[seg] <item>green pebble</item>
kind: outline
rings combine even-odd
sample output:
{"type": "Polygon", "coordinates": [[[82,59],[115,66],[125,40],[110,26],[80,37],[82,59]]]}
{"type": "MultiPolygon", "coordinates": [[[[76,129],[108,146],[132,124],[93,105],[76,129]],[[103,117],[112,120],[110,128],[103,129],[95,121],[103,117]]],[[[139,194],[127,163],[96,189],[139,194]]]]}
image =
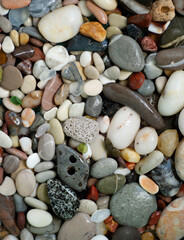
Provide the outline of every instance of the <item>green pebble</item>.
{"type": "Polygon", "coordinates": [[[18,105],[22,105],[22,101],[17,97],[16,96],[12,96],[10,100],[13,104],[18,105]]]}
{"type": "Polygon", "coordinates": [[[77,150],[81,153],[86,153],[88,150],[88,148],[86,144],[84,143],[82,143],[77,146],[77,150]]]}

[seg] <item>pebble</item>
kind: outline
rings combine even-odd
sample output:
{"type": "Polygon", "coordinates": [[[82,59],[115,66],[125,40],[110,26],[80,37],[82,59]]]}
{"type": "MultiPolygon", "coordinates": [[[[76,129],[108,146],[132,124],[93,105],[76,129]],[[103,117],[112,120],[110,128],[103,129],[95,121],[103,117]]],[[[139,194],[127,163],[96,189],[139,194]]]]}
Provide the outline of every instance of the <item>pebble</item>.
{"type": "Polygon", "coordinates": [[[90,10],[89,10],[87,6],[86,1],[81,0],[78,2],[78,6],[80,9],[82,16],[86,17],[90,17],[92,14],[90,10]]]}
{"type": "Polygon", "coordinates": [[[102,178],[110,175],[114,173],[114,172],[117,168],[118,167],[117,163],[114,159],[110,158],[103,158],[105,159],[101,159],[94,164],[92,166],[90,171],[90,175],[95,178],[102,178]]]}
{"type": "Polygon", "coordinates": [[[148,14],[137,14],[132,16],[127,19],[127,23],[130,24],[134,24],[139,27],[142,28],[148,28],[151,23],[151,21],[152,17],[150,13],[146,13],[148,14]]]}
{"type": "Polygon", "coordinates": [[[58,109],[57,114],[57,116],[58,120],[63,121],[67,120],[69,117],[69,110],[72,105],[71,101],[67,99],[66,99],[58,109]]]}
{"type": "Polygon", "coordinates": [[[119,27],[117,28],[122,29],[127,26],[127,18],[118,14],[113,13],[109,15],[108,18],[109,25],[112,26],[119,27]]]}
{"type": "Polygon", "coordinates": [[[124,225],[132,226],[138,228],[146,225],[148,221],[150,216],[153,212],[157,210],[157,206],[156,199],[154,195],[151,195],[144,190],[136,183],[129,183],[131,184],[127,184],[111,197],[110,204],[110,210],[112,215],[117,223],[124,225]],[[146,208],[144,207],[147,206],[146,208]]]}
{"type": "Polygon", "coordinates": [[[80,59],[80,63],[82,67],[86,67],[90,65],[92,60],[92,53],[89,51],[85,51],[81,54],[80,59]]]}
{"type": "Polygon", "coordinates": [[[2,100],[4,106],[9,110],[15,112],[16,113],[20,113],[22,111],[22,107],[20,105],[16,105],[11,102],[10,98],[3,98],[3,102],[2,100]]]}
{"type": "Polygon", "coordinates": [[[90,1],[86,1],[86,6],[87,8],[90,13],[90,15],[93,14],[99,22],[103,24],[107,24],[107,15],[105,11],[101,8],[97,6],[94,2],[90,1]]]}
{"type": "Polygon", "coordinates": [[[81,201],[80,199],[80,203],[79,210],[77,211],[81,212],[91,215],[96,211],[97,211],[97,206],[95,202],[91,200],[86,199],[82,199],[81,201]]]}
{"type": "Polygon", "coordinates": [[[130,108],[126,106],[121,108],[120,108],[113,117],[113,119],[111,121],[107,134],[107,136],[112,143],[115,148],[122,149],[128,147],[134,139],[138,130],[140,126],[140,116],[134,111],[130,108]]]}
{"type": "Polygon", "coordinates": [[[104,62],[103,61],[101,57],[98,53],[93,53],[93,60],[95,68],[97,69],[100,74],[104,72],[105,68],[104,62]]]}
{"type": "Polygon", "coordinates": [[[30,75],[28,75],[23,78],[23,82],[21,86],[21,91],[25,94],[27,94],[34,91],[36,87],[36,78],[35,80],[34,76],[30,75]]]}
{"type": "Polygon", "coordinates": [[[56,240],[56,235],[54,234],[49,235],[51,234],[47,235],[49,234],[47,234],[43,234],[45,235],[40,235],[42,236],[38,235],[36,236],[35,240],[56,240]]]}
{"type": "Polygon", "coordinates": [[[27,128],[31,126],[33,123],[35,119],[35,112],[30,108],[26,108],[22,111],[21,116],[23,126],[27,128]]]}
{"type": "Polygon", "coordinates": [[[79,103],[76,103],[72,104],[69,110],[69,115],[70,119],[72,117],[76,117],[83,116],[85,107],[85,103],[83,102],[79,103]]]}
{"type": "Polygon", "coordinates": [[[56,117],[56,116],[58,109],[57,107],[54,107],[50,110],[45,112],[44,115],[44,119],[48,121],[56,117]]]}
{"type": "Polygon", "coordinates": [[[7,148],[11,148],[12,146],[12,141],[10,137],[2,131],[0,129],[0,147],[7,148]]]}
{"type": "Polygon", "coordinates": [[[17,97],[21,100],[26,96],[18,89],[14,90],[13,89],[10,93],[11,96],[13,96],[17,97]]]}
{"type": "Polygon", "coordinates": [[[101,198],[100,196],[96,202],[98,209],[107,209],[109,204],[110,197],[108,196],[102,196],[101,198]]]}
{"type": "Polygon", "coordinates": [[[29,169],[33,169],[41,160],[38,154],[36,153],[31,154],[28,158],[27,157],[26,164],[29,169]]]}
{"type": "Polygon", "coordinates": [[[94,3],[98,5],[100,8],[111,11],[112,10],[114,10],[117,6],[117,1],[116,0],[108,1],[110,0],[105,0],[102,2],[99,0],[94,0],[94,3]]]}
{"type": "Polygon", "coordinates": [[[157,0],[157,1],[153,3],[151,11],[153,21],[160,22],[164,22],[172,20],[175,16],[175,7],[172,1],[170,0],[157,0]]]}
{"type": "Polygon", "coordinates": [[[139,183],[141,187],[149,193],[151,194],[155,194],[158,193],[159,189],[158,185],[153,182],[155,181],[153,181],[145,175],[141,175],[140,177],[139,175],[139,183]]]}
{"type": "Polygon", "coordinates": [[[25,228],[21,230],[20,235],[20,239],[23,240],[34,240],[34,238],[31,232],[26,228],[25,228]]]}
{"type": "Polygon", "coordinates": [[[25,212],[27,210],[27,206],[24,201],[24,198],[19,195],[20,194],[15,193],[13,196],[14,201],[15,205],[15,210],[17,213],[20,212],[25,212]]]}
{"type": "Polygon", "coordinates": [[[153,92],[154,94],[155,89],[155,85],[154,85],[153,81],[145,79],[144,82],[140,88],[138,88],[137,92],[143,96],[145,97],[149,97],[153,92]]]}
{"type": "Polygon", "coordinates": [[[183,6],[183,2],[176,0],[173,1],[173,2],[175,6],[176,10],[176,11],[182,15],[184,15],[183,6]]]}
{"type": "Polygon", "coordinates": [[[102,116],[104,117],[99,117],[98,116],[97,121],[99,124],[99,129],[101,133],[106,133],[109,127],[110,121],[109,117],[107,116],[102,116]]]}
{"type": "Polygon", "coordinates": [[[178,120],[178,125],[179,129],[183,136],[184,134],[184,130],[183,121],[184,115],[184,111],[183,108],[179,115],[178,120]]]}
{"type": "Polygon", "coordinates": [[[138,163],[140,159],[140,155],[133,149],[129,147],[127,148],[125,148],[121,150],[121,157],[128,162],[133,163],[138,163]]]}
{"type": "Polygon", "coordinates": [[[58,145],[58,144],[62,144],[65,138],[63,131],[62,125],[60,123],[56,118],[53,118],[53,119],[49,121],[50,127],[50,128],[47,132],[51,134],[53,136],[55,144],[58,145]]]}
{"type": "Polygon", "coordinates": [[[106,32],[102,25],[98,22],[85,22],[87,23],[83,23],[80,27],[80,33],[83,35],[91,38],[98,42],[103,42],[105,40],[106,36],[106,32]]]}
{"type": "Polygon", "coordinates": [[[12,25],[10,21],[6,18],[2,16],[0,16],[0,27],[4,33],[7,33],[11,32],[12,28],[12,25]]]}
{"type": "Polygon", "coordinates": [[[147,78],[147,79],[152,80],[150,79],[154,79],[160,76],[161,76],[161,75],[163,71],[160,67],[157,66],[156,61],[156,53],[151,53],[153,54],[149,54],[146,59],[145,63],[144,72],[147,78]]]}
{"type": "Polygon", "coordinates": [[[136,228],[129,226],[125,226],[118,228],[116,232],[113,234],[112,239],[113,240],[140,240],[141,238],[141,236],[139,232],[136,228]]]}
{"type": "Polygon", "coordinates": [[[180,70],[179,71],[175,71],[170,77],[167,82],[163,92],[159,100],[158,105],[158,110],[162,116],[171,116],[179,112],[184,106],[184,97],[182,93],[183,91],[182,79],[184,75],[184,71],[180,70]]]}
{"type": "Polygon", "coordinates": [[[80,203],[75,192],[66,185],[57,179],[49,179],[47,182],[47,186],[48,194],[51,204],[52,209],[55,214],[60,218],[66,220],[72,219],[74,216],[80,204],[80,203]]]}
{"type": "Polygon", "coordinates": [[[6,36],[3,41],[2,46],[2,50],[6,53],[11,53],[14,51],[14,47],[15,48],[13,43],[10,37],[8,36],[6,36]]]}
{"type": "Polygon", "coordinates": [[[148,2],[142,2],[144,1],[138,2],[134,0],[132,1],[126,0],[122,0],[119,2],[123,4],[134,12],[138,14],[144,14],[148,13],[151,8],[152,3],[153,2],[149,0],[148,2]]]}
{"type": "Polygon", "coordinates": [[[32,92],[31,92],[24,97],[22,101],[22,107],[25,108],[33,108],[38,107],[41,103],[43,93],[44,92],[40,90],[36,90],[32,92]]]}
{"type": "Polygon", "coordinates": [[[108,40],[109,39],[114,35],[118,34],[122,34],[122,32],[118,27],[114,26],[109,26],[106,30],[108,40]]]}
{"type": "Polygon", "coordinates": [[[0,98],[6,98],[10,96],[10,91],[5,89],[1,87],[0,88],[0,98]]]}
{"type": "Polygon", "coordinates": [[[25,169],[26,170],[21,170],[17,175],[15,181],[17,192],[23,197],[29,196],[33,191],[35,187],[36,182],[35,177],[31,170],[25,169]]]}
{"type": "Polygon", "coordinates": [[[101,209],[96,211],[92,214],[91,219],[91,221],[97,223],[99,223],[103,221],[110,216],[110,210],[108,209],[101,209]]]}
{"type": "Polygon", "coordinates": [[[49,225],[52,221],[53,220],[52,215],[48,212],[43,210],[37,209],[31,209],[27,214],[27,219],[30,224],[35,227],[45,227],[49,225]]]}
{"type": "Polygon", "coordinates": [[[31,197],[25,197],[24,199],[25,203],[33,208],[41,209],[42,210],[46,210],[48,209],[47,205],[43,202],[35,198],[31,197]]]}
{"type": "Polygon", "coordinates": [[[8,235],[4,238],[2,239],[9,240],[18,240],[18,238],[12,235],[8,235]]]}
{"type": "Polygon", "coordinates": [[[156,89],[159,94],[161,94],[163,91],[167,82],[167,77],[165,76],[161,76],[157,78],[156,77],[155,83],[156,89]]]}
{"type": "Polygon", "coordinates": [[[22,149],[26,154],[31,155],[33,153],[32,150],[32,140],[30,138],[26,137],[21,137],[23,138],[19,139],[20,145],[22,149]]]}
{"type": "MultiPolygon", "coordinates": [[[[73,61],[71,62],[64,67],[63,66],[62,73],[62,77],[65,79],[73,81],[77,81],[86,80],[86,76],[84,74],[83,68],[80,62],[76,61],[73,61]]],[[[84,65],[85,65],[84,61],[82,60],[84,65]]],[[[91,53],[87,51],[85,51],[88,53],[91,53]]],[[[70,54],[69,58],[71,56],[70,54]]]]}
{"type": "Polygon", "coordinates": [[[77,6],[71,5],[70,6],[66,6],[59,9],[57,9],[50,13],[45,16],[39,21],[38,28],[40,32],[48,41],[56,43],[63,42],[72,38],[79,32],[80,27],[83,22],[82,16],[80,10],[77,6]]]}
{"type": "Polygon", "coordinates": [[[90,240],[108,240],[108,238],[103,235],[97,235],[90,240]]]}
{"type": "Polygon", "coordinates": [[[2,77],[1,86],[2,87],[5,89],[10,90],[15,90],[21,86],[23,82],[22,75],[20,71],[16,67],[12,66],[8,66],[4,68],[3,69],[3,73],[2,77]],[[13,81],[12,82],[12,77],[15,80],[13,81]]]}
{"type": "Polygon", "coordinates": [[[3,165],[2,165],[5,172],[9,174],[10,174],[17,170],[19,166],[20,162],[19,163],[19,158],[13,155],[8,155],[4,157],[3,161],[3,165]]]}
{"type": "Polygon", "coordinates": [[[100,116],[100,114],[102,110],[102,106],[103,104],[102,99],[100,95],[95,95],[97,96],[91,96],[87,98],[85,105],[85,113],[90,116],[92,117],[96,117],[100,116]]]}
{"type": "Polygon", "coordinates": [[[182,169],[184,168],[182,168],[183,164],[183,159],[182,155],[183,156],[184,140],[184,139],[182,139],[177,147],[175,154],[175,158],[174,156],[175,162],[175,167],[177,174],[179,177],[179,178],[183,180],[184,178],[184,174],[182,169]]]}
{"type": "Polygon", "coordinates": [[[163,211],[160,218],[158,223],[156,227],[156,232],[159,238],[162,239],[166,240],[173,239],[179,239],[183,238],[184,234],[183,229],[179,226],[182,224],[183,218],[182,212],[183,210],[183,205],[184,197],[180,197],[182,198],[178,198],[171,202],[163,211]]]}
{"type": "Polygon", "coordinates": [[[47,133],[41,137],[38,144],[38,153],[41,159],[48,161],[52,160],[55,154],[55,143],[54,139],[52,135],[48,133],[47,133]]]}
{"type": "Polygon", "coordinates": [[[117,66],[113,66],[105,70],[104,75],[109,78],[115,80],[117,80],[119,78],[120,74],[120,70],[117,66]]]}
{"type": "Polygon", "coordinates": [[[49,161],[50,162],[45,162],[37,163],[39,164],[35,165],[34,170],[36,172],[41,172],[46,170],[50,170],[50,169],[54,168],[54,163],[49,161]]]}
{"type": "Polygon", "coordinates": [[[99,134],[98,134],[96,138],[93,142],[90,143],[91,150],[92,152],[92,156],[93,160],[98,161],[99,159],[106,158],[107,156],[107,152],[105,144],[105,140],[104,136],[103,136],[99,134]],[[98,148],[98,151],[95,150],[98,148]]]}
{"type": "Polygon", "coordinates": [[[1,185],[0,186],[0,194],[2,194],[4,196],[11,196],[16,192],[16,188],[14,182],[10,177],[6,176],[3,181],[1,185]]]}
{"type": "Polygon", "coordinates": [[[95,225],[91,220],[89,215],[84,213],[78,213],[70,220],[65,222],[61,227],[58,234],[58,240],[69,240],[71,239],[76,240],[81,239],[86,240],[90,239],[97,234],[95,234],[96,232],[95,225]],[[81,229],[81,223],[83,227],[81,229]],[[71,230],[72,227],[72,232],[71,230]]]}
{"type": "Polygon", "coordinates": [[[122,168],[120,167],[118,168],[114,171],[114,174],[118,174],[121,175],[126,176],[132,172],[127,168],[122,168]]]}

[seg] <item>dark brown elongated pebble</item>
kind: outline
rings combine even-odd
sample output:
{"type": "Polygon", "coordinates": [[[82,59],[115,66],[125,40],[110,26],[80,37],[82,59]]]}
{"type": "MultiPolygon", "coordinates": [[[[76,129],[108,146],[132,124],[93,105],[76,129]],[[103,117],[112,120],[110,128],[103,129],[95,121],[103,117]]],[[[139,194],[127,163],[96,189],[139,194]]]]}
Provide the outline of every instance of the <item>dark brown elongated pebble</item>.
{"type": "Polygon", "coordinates": [[[164,127],[165,126],[163,118],[161,116],[151,104],[142,96],[136,92],[131,90],[128,88],[119,84],[113,83],[109,83],[111,84],[104,85],[103,92],[106,97],[111,100],[118,103],[129,106],[131,108],[135,111],[150,125],[156,129],[159,129],[164,127]]]}
{"type": "Polygon", "coordinates": [[[22,60],[25,60],[30,58],[34,56],[34,50],[32,46],[28,45],[23,45],[21,46],[16,48],[12,54],[13,54],[13,56],[22,60]]]}

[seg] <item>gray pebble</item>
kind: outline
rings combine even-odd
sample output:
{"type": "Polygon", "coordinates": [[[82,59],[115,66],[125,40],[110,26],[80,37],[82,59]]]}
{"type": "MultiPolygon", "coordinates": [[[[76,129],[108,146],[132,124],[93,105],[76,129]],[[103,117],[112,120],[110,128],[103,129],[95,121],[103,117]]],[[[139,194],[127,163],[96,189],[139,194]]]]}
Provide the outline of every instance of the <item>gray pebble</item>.
{"type": "Polygon", "coordinates": [[[145,97],[147,97],[151,95],[155,90],[155,86],[153,82],[154,81],[149,80],[145,80],[143,84],[137,91],[138,93],[145,97]]]}
{"type": "Polygon", "coordinates": [[[19,194],[15,193],[13,196],[15,205],[15,209],[17,213],[23,211],[21,212],[26,212],[27,208],[27,206],[24,201],[23,196],[22,198],[19,194]]]}
{"type": "Polygon", "coordinates": [[[5,33],[9,33],[12,29],[12,24],[11,23],[6,17],[0,16],[0,26],[1,30],[5,33]]]}
{"type": "Polygon", "coordinates": [[[101,110],[102,112],[102,107],[103,103],[102,99],[100,95],[96,95],[98,96],[92,96],[87,98],[85,106],[85,110],[86,114],[92,117],[96,117],[100,116],[101,110]]]}
{"type": "Polygon", "coordinates": [[[146,59],[144,70],[144,74],[145,73],[147,78],[150,79],[154,79],[160,76],[161,76],[161,75],[163,71],[163,70],[156,65],[156,60],[155,60],[157,53],[155,53],[148,55],[148,57],[146,59]]]}

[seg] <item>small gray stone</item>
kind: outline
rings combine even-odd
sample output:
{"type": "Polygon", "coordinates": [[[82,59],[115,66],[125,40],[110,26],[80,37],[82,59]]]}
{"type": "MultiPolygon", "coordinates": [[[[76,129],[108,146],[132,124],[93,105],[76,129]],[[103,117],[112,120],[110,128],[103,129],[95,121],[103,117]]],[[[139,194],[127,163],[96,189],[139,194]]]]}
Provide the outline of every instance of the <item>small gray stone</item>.
{"type": "Polygon", "coordinates": [[[157,204],[155,196],[148,193],[139,186],[139,184],[135,183],[131,183],[124,186],[116,193],[111,197],[110,203],[110,207],[111,213],[117,223],[124,225],[132,226],[138,228],[145,226],[147,224],[151,214],[157,210],[157,204]]]}
{"type": "Polygon", "coordinates": [[[144,83],[143,84],[137,91],[138,93],[145,97],[147,97],[151,95],[155,90],[155,86],[153,82],[153,81],[145,79],[144,83]]]}
{"type": "Polygon", "coordinates": [[[100,116],[101,110],[102,112],[102,107],[103,103],[102,99],[100,95],[96,95],[98,96],[91,96],[87,98],[85,106],[85,110],[86,114],[92,117],[96,117],[95,118],[99,116],[100,116]]]}
{"type": "Polygon", "coordinates": [[[112,158],[103,158],[105,159],[101,159],[97,161],[97,162],[92,165],[90,173],[92,177],[97,178],[102,178],[110,175],[113,174],[116,169],[117,169],[118,165],[116,161],[112,158]]]}
{"type": "Polygon", "coordinates": [[[20,30],[25,33],[26,33],[31,36],[40,40],[44,42],[48,42],[47,41],[40,33],[36,27],[28,26],[30,27],[24,27],[20,30]]]}
{"type": "Polygon", "coordinates": [[[21,212],[22,210],[22,212],[26,212],[27,208],[27,206],[24,201],[24,198],[19,195],[20,194],[15,193],[13,196],[14,201],[15,205],[15,209],[17,213],[21,212]]]}
{"type": "Polygon", "coordinates": [[[71,148],[63,144],[59,144],[61,145],[58,145],[56,150],[57,158],[57,172],[62,181],[69,185],[71,188],[75,190],[80,192],[86,188],[88,177],[89,171],[89,167],[86,161],[79,157],[79,155],[71,148]]]}
{"type": "Polygon", "coordinates": [[[54,139],[52,135],[48,133],[44,134],[40,139],[38,145],[38,153],[41,159],[45,160],[49,161],[53,159],[55,154],[55,143],[54,139]]]}
{"type": "Polygon", "coordinates": [[[140,47],[136,41],[130,37],[129,36],[121,35],[114,35],[111,39],[108,49],[109,55],[114,64],[123,69],[128,71],[139,72],[143,69],[144,65],[144,59],[142,51],[140,47]]]}
{"type": "Polygon", "coordinates": [[[113,240],[140,240],[141,238],[141,236],[139,232],[136,228],[128,226],[125,226],[118,228],[116,232],[113,234],[112,239],[113,240]]]}
{"type": "Polygon", "coordinates": [[[66,185],[57,179],[49,179],[47,182],[48,195],[50,200],[52,209],[55,214],[60,218],[66,220],[72,219],[76,212],[79,207],[80,203],[79,199],[77,197],[76,193],[66,185]]]}
{"type": "Polygon", "coordinates": [[[20,240],[34,240],[33,234],[26,228],[25,228],[21,230],[20,235],[20,240]]]}
{"type": "Polygon", "coordinates": [[[67,119],[64,123],[64,131],[67,136],[71,137],[76,140],[80,142],[89,143],[93,142],[95,140],[99,133],[99,124],[95,120],[87,118],[88,117],[72,117],[74,118],[67,119]]]}
{"type": "Polygon", "coordinates": [[[45,122],[43,118],[40,114],[36,114],[36,117],[33,123],[30,128],[31,131],[36,131],[38,128],[40,126],[45,122]]]}
{"type": "Polygon", "coordinates": [[[53,234],[48,235],[50,234],[46,234],[42,235],[37,235],[35,238],[35,240],[56,240],[56,236],[57,235],[53,234]]]}
{"type": "Polygon", "coordinates": [[[72,62],[68,64],[64,67],[63,66],[62,73],[62,77],[68,80],[75,81],[81,81],[83,80],[83,76],[82,76],[80,71],[81,71],[82,68],[81,67],[78,62],[74,62],[76,61],[72,62]]]}
{"type": "Polygon", "coordinates": [[[144,72],[146,75],[147,79],[154,79],[160,76],[161,76],[162,72],[164,71],[156,65],[156,59],[155,61],[156,55],[158,53],[153,53],[149,55],[148,56],[146,59],[144,70],[144,72]]]}
{"type": "Polygon", "coordinates": [[[115,80],[117,80],[119,78],[120,74],[120,70],[117,66],[113,66],[105,70],[104,75],[109,78],[115,80]]]}
{"type": "Polygon", "coordinates": [[[0,27],[4,33],[9,33],[12,29],[12,24],[11,23],[6,17],[0,16],[0,27]]]}
{"type": "Polygon", "coordinates": [[[74,96],[73,94],[69,94],[69,98],[71,102],[72,100],[72,103],[78,103],[82,102],[82,97],[80,96],[74,96]]]}

